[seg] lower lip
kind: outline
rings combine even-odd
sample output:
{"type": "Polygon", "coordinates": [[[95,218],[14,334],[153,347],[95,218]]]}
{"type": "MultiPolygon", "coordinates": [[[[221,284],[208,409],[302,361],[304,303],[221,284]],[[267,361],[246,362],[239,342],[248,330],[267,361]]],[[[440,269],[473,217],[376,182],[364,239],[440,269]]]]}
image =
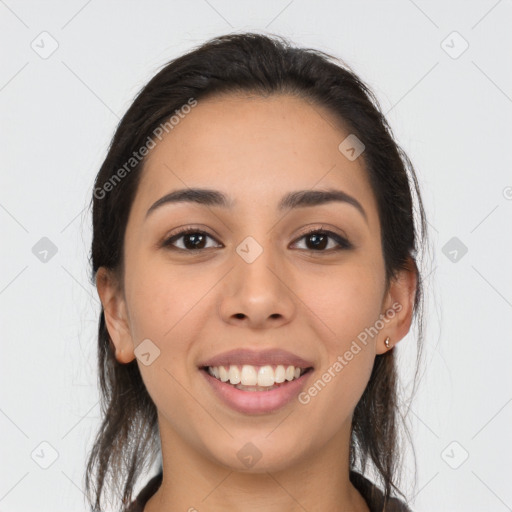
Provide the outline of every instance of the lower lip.
{"type": "Polygon", "coordinates": [[[312,371],[308,371],[298,378],[291,381],[286,381],[276,388],[268,391],[245,391],[237,389],[232,385],[221,381],[209,374],[207,370],[199,370],[205,377],[218,397],[227,405],[239,412],[247,414],[260,414],[269,413],[277,410],[284,406],[295,398],[302,390],[312,371]]]}

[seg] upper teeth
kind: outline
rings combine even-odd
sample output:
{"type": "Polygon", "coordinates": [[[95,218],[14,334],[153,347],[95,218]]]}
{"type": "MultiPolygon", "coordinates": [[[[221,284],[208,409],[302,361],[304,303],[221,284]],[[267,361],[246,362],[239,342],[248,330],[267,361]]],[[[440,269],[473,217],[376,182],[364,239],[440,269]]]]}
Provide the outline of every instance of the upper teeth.
{"type": "Polygon", "coordinates": [[[245,386],[272,386],[276,383],[283,383],[285,380],[290,381],[295,378],[299,378],[303,369],[290,365],[286,367],[278,364],[275,368],[269,365],[262,366],[244,365],[240,368],[234,364],[227,367],[222,366],[208,367],[209,374],[224,382],[229,382],[235,385],[240,383],[245,386]]]}

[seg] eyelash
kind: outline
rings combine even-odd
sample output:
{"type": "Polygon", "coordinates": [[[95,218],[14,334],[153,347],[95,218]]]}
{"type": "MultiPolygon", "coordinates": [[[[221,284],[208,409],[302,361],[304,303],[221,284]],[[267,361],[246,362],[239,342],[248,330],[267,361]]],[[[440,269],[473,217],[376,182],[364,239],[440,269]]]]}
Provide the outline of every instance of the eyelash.
{"type": "MultiPolygon", "coordinates": [[[[319,250],[309,249],[303,249],[311,252],[320,253],[329,253],[344,250],[352,249],[353,245],[345,238],[332,231],[316,228],[302,234],[297,240],[301,240],[315,234],[319,234],[326,235],[337,243],[339,247],[328,249],[319,250]]],[[[215,240],[215,238],[208,233],[194,228],[186,227],[174,234],[163,242],[161,246],[171,250],[192,253],[200,253],[208,248],[196,249],[184,249],[173,246],[173,242],[189,234],[198,234],[205,235],[210,238],[215,240]]]]}

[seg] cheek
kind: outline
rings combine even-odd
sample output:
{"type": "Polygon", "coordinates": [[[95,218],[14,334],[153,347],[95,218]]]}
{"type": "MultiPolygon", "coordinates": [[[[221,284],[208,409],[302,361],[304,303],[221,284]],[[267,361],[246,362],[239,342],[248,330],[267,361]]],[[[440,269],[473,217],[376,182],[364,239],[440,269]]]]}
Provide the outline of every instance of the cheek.
{"type": "Polygon", "coordinates": [[[158,356],[150,366],[139,364],[140,371],[149,392],[155,400],[162,395],[175,401],[181,399],[181,385],[190,379],[190,373],[195,371],[193,352],[195,341],[204,337],[204,327],[215,308],[212,291],[219,277],[211,272],[202,272],[192,266],[171,266],[164,263],[132,266],[130,275],[127,267],[127,275],[132,277],[126,281],[126,293],[129,310],[131,335],[136,346],[144,340],[149,339],[156,345],[158,356]]]}
{"type": "Polygon", "coordinates": [[[131,274],[133,278],[128,282],[126,291],[130,312],[130,324],[132,332],[138,339],[153,338],[157,343],[168,344],[170,340],[175,339],[183,324],[191,325],[188,319],[196,306],[213,286],[215,282],[213,276],[178,266],[162,265],[155,265],[139,268],[131,274]]]}
{"type": "Polygon", "coordinates": [[[369,266],[362,262],[361,263],[342,266],[336,268],[332,267],[329,271],[317,276],[313,279],[302,280],[302,290],[300,296],[316,317],[319,323],[323,323],[326,328],[326,332],[330,334],[328,345],[330,352],[344,350],[346,344],[373,325],[379,317],[383,290],[383,285],[379,279],[379,275],[369,266]]]}
{"type": "Polygon", "coordinates": [[[323,355],[321,365],[317,372],[316,381],[311,381],[302,402],[306,407],[321,408],[312,417],[330,416],[332,428],[346,418],[346,414],[355,407],[368,382],[375,359],[376,323],[379,319],[383,285],[379,280],[379,273],[371,271],[372,266],[362,263],[331,270],[328,275],[316,277],[316,286],[307,285],[300,295],[307,298],[305,302],[312,312],[321,338],[323,355]]]}
{"type": "Polygon", "coordinates": [[[139,266],[136,271],[132,270],[132,278],[127,284],[126,291],[130,315],[130,328],[135,345],[146,339],[150,340],[156,345],[158,355],[150,365],[145,365],[138,361],[140,373],[149,394],[159,410],[173,422],[180,422],[177,418],[171,419],[172,411],[179,410],[186,417],[199,414],[197,404],[184,389],[189,387],[188,382],[192,370],[191,355],[194,340],[200,337],[200,331],[205,322],[204,315],[200,317],[205,307],[213,308],[206,292],[215,284],[213,278],[181,267],[172,267],[165,265],[148,266],[143,268],[139,266]]]}

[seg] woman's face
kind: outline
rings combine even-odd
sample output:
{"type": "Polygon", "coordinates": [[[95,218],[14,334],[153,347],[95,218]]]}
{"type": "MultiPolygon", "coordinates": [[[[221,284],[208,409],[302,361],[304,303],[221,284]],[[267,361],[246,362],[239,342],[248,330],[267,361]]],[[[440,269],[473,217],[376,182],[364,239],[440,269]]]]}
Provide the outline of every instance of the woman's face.
{"type": "MultiPolygon", "coordinates": [[[[162,442],[180,443],[209,460],[233,468],[261,471],[283,469],[331,448],[342,449],[348,442],[352,413],[369,379],[375,355],[385,351],[383,341],[388,335],[394,343],[406,334],[409,324],[400,320],[406,309],[381,322],[397,298],[406,297],[397,286],[387,293],[377,206],[361,158],[357,158],[341,144],[348,135],[325,109],[292,96],[246,97],[233,95],[202,100],[150,151],[130,214],[125,235],[124,293],[115,295],[115,315],[107,303],[105,288],[97,281],[118,360],[125,363],[136,358],[145,384],[158,410],[162,442]],[[234,349],[284,350],[306,361],[313,369],[296,382],[284,383],[272,391],[242,391],[209,375],[201,366],[210,359],[234,349]],[[173,191],[205,188],[226,197],[226,205],[187,200],[151,205],[173,191]],[[295,202],[279,207],[284,198],[301,190],[308,194],[326,190],[343,192],[350,200],[295,202]],[[190,228],[194,234],[177,237],[165,244],[180,228],[190,228]]],[[[256,373],[267,363],[274,369],[292,360],[269,357],[254,364],[256,373]]]]}

